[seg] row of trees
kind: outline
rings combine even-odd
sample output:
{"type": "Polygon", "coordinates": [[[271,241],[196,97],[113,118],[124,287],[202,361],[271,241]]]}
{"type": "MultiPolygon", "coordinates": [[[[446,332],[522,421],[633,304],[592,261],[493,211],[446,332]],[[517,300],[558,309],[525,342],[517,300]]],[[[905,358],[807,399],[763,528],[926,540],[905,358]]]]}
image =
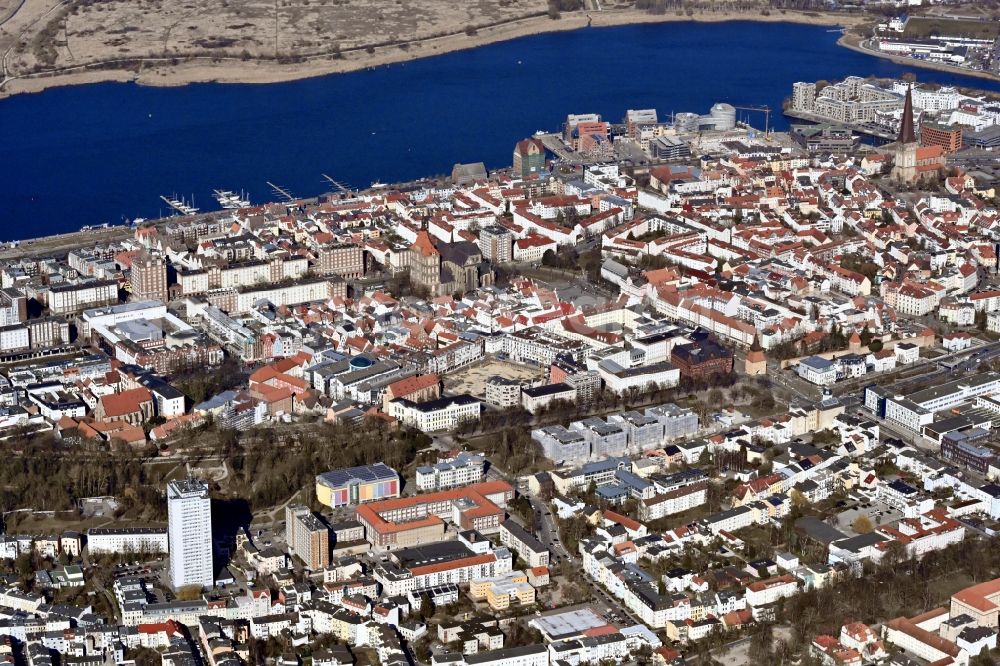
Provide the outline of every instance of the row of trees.
{"type": "Polygon", "coordinates": [[[755,383],[747,383],[737,386],[739,378],[734,372],[716,374],[706,377],[681,376],[679,384],[675,387],[666,387],[651,383],[646,388],[632,387],[620,394],[605,390],[599,391],[590,402],[555,400],[542,409],[534,416],[520,408],[495,412],[487,412],[480,421],[467,423],[460,431],[467,433],[478,431],[488,432],[503,425],[546,425],[568,421],[585,416],[615,412],[620,410],[680,400],[693,394],[708,391],[707,401],[713,409],[722,406],[725,396],[723,389],[732,387],[731,396],[734,401],[746,399],[758,406],[766,407],[768,401],[773,407],[773,399],[770,395],[770,380],[762,377],[755,383]]]}
{"type": "MultiPolygon", "coordinates": [[[[876,624],[901,616],[911,617],[928,609],[947,604],[949,597],[963,586],[989,580],[1000,574],[1000,550],[978,539],[968,539],[943,550],[930,552],[919,560],[908,560],[904,546],[897,543],[888,550],[879,564],[867,563],[861,577],[848,577],[825,587],[805,591],[777,602],[775,623],[759,623],[750,630],[748,650],[752,663],[766,664],[797,663],[803,666],[817,666],[821,663],[809,654],[810,642],[819,634],[838,635],[842,624],[855,621],[876,624]],[[774,635],[776,626],[788,627],[788,636],[779,638],[774,635]]],[[[720,633],[691,645],[686,655],[700,664],[714,664],[720,650],[733,636],[720,633]]],[[[985,654],[970,662],[978,666],[997,663],[985,654]]],[[[672,563],[650,567],[651,572],[660,573],[672,563]]],[[[692,556],[690,565],[707,564],[694,562],[692,556]]]]}
{"type": "MultiPolygon", "coordinates": [[[[608,414],[626,409],[678,401],[695,393],[708,391],[704,398],[693,402],[692,408],[704,423],[708,415],[729,402],[745,404],[758,411],[767,412],[776,406],[769,379],[764,377],[740,383],[734,372],[703,378],[682,377],[680,385],[673,388],[651,387],[644,391],[636,389],[619,395],[606,391],[599,392],[591,403],[556,400],[534,416],[521,408],[487,412],[481,420],[465,423],[458,431],[464,434],[485,433],[478,440],[478,447],[486,452],[494,464],[512,474],[518,475],[538,469],[544,463],[539,453],[537,443],[532,440],[526,427],[566,423],[575,419],[596,414],[608,414]]],[[[727,470],[735,467],[728,461],[727,470]]]]}
{"type": "Polygon", "coordinates": [[[772,357],[779,360],[793,359],[808,353],[816,354],[834,351],[840,351],[847,348],[849,336],[835,323],[830,332],[817,343],[807,349],[798,341],[787,341],[775,346],[768,354],[772,357]]]}
{"type": "Polygon", "coordinates": [[[550,250],[543,255],[542,264],[548,267],[572,271],[583,271],[592,284],[601,284],[600,270],[603,260],[599,246],[581,253],[575,247],[560,247],[558,252],[550,250]]]}
{"type": "Polygon", "coordinates": [[[880,267],[866,257],[858,253],[847,253],[841,259],[840,266],[845,269],[853,271],[861,274],[868,278],[872,284],[875,284],[876,279],[880,271],[880,267]]]}
{"type": "Polygon", "coordinates": [[[528,430],[523,427],[509,427],[497,432],[490,433],[479,440],[480,447],[494,465],[512,475],[518,476],[539,468],[543,461],[538,444],[532,439],[528,430]]]}

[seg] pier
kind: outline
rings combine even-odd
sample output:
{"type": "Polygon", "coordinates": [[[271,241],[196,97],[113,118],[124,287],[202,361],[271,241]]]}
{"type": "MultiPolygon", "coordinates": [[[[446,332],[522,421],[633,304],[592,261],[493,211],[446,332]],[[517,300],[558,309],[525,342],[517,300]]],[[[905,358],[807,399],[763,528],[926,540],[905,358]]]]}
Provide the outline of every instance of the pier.
{"type": "Polygon", "coordinates": [[[281,186],[275,184],[269,181],[265,181],[266,183],[272,190],[276,195],[282,197],[287,202],[292,202],[296,200],[296,197],[289,191],[281,186]]]}
{"type": "Polygon", "coordinates": [[[349,193],[351,190],[345,184],[341,182],[336,180],[330,176],[324,173],[320,175],[334,187],[336,192],[344,194],[349,193]]]}
{"type": "Polygon", "coordinates": [[[193,195],[191,205],[188,204],[181,198],[174,197],[170,198],[161,195],[160,199],[168,205],[173,210],[185,216],[190,216],[198,213],[199,209],[193,206],[193,195]]]}

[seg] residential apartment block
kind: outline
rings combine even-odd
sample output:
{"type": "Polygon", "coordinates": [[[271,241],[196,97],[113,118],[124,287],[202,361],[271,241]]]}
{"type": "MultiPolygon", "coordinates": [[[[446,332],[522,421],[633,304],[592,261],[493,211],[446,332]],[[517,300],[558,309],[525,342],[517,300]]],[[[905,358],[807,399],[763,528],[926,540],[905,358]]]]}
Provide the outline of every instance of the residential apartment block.
{"type": "Polygon", "coordinates": [[[440,461],[434,465],[420,466],[416,469],[416,483],[418,490],[426,491],[446,490],[451,488],[481,482],[485,477],[485,456],[480,453],[461,452],[458,456],[440,461]]]}

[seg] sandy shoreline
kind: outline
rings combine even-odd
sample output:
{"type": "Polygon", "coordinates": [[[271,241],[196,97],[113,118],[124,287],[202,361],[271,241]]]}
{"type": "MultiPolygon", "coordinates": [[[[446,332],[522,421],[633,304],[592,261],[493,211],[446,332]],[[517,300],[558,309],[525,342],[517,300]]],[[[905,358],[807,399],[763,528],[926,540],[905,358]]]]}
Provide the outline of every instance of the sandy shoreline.
{"type": "Polygon", "coordinates": [[[174,86],[205,82],[234,83],[274,83],[354,71],[433,56],[539,34],[584,28],[685,21],[714,23],[735,21],[778,22],[849,27],[864,20],[863,16],[811,12],[775,11],[771,14],[728,12],[699,13],[690,17],[673,14],[656,15],[634,10],[610,10],[599,12],[565,14],[556,21],[545,16],[525,18],[482,29],[471,35],[462,32],[410,42],[405,49],[395,46],[378,47],[369,52],[363,49],[345,51],[340,58],[324,55],[293,64],[279,64],[269,60],[245,60],[234,57],[215,62],[210,59],[190,60],[175,65],[160,59],[147,59],[139,72],[116,69],[94,69],[79,66],[59,74],[31,76],[9,80],[0,94],[0,99],[22,93],[39,92],[48,88],[104,82],[135,82],[141,85],[174,86]]]}
{"type": "MultiPolygon", "coordinates": [[[[257,84],[285,82],[338,73],[344,73],[424,58],[535,35],[593,27],[607,27],[638,24],[689,22],[714,23],[739,21],[799,24],[850,28],[869,19],[864,15],[790,11],[774,11],[770,14],[727,12],[699,13],[689,17],[675,14],[656,15],[636,10],[608,10],[595,12],[565,14],[557,21],[541,15],[524,18],[481,29],[471,35],[464,32],[411,41],[405,48],[386,46],[369,49],[358,48],[345,51],[338,57],[323,54],[309,57],[305,61],[292,64],[279,64],[272,60],[244,59],[235,57],[190,59],[177,64],[161,59],[145,59],[139,72],[120,69],[98,69],[82,66],[53,75],[34,75],[9,80],[0,92],[0,99],[24,93],[39,92],[48,88],[104,82],[134,82],[140,85],[168,87],[207,82],[257,84]]],[[[846,33],[837,40],[838,45],[860,53],[914,67],[966,75],[972,77],[996,81],[1000,78],[989,73],[890,55],[862,48],[856,35],[846,33]]]]}

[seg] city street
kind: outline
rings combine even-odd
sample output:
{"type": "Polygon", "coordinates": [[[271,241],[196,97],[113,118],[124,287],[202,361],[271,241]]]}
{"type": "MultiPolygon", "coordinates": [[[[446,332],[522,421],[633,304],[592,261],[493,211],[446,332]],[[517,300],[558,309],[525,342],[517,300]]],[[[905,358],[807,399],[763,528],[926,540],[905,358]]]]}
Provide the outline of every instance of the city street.
{"type": "MultiPolygon", "coordinates": [[[[857,378],[838,382],[830,387],[832,393],[849,404],[863,404],[863,388],[870,385],[891,386],[896,392],[905,393],[911,391],[915,385],[949,381],[963,373],[975,371],[981,364],[1000,358],[1000,342],[991,342],[965,350],[947,353],[932,359],[922,359],[916,363],[900,366],[889,372],[867,375],[857,378]],[[952,367],[943,367],[952,360],[958,363],[952,367]],[[897,380],[902,374],[907,376],[897,380]]],[[[802,398],[816,400],[822,398],[822,388],[801,378],[790,367],[780,371],[775,363],[769,370],[773,385],[784,390],[788,399],[802,398]]]]}
{"type": "MultiPolygon", "coordinates": [[[[580,567],[580,558],[569,551],[560,540],[557,521],[546,504],[541,500],[527,492],[527,487],[518,491],[530,501],[536,519],[537,527],[536,532],[540,540],[549,550],[553,560],[562,566],[571,567],[580,567]]],[[[610,595],[589,577],[581,571],[582,576],[593,592],[593,598],[598,608],[604,613],[611,611],[636,623],[641,623],[621,602],[610,595]]]]}

